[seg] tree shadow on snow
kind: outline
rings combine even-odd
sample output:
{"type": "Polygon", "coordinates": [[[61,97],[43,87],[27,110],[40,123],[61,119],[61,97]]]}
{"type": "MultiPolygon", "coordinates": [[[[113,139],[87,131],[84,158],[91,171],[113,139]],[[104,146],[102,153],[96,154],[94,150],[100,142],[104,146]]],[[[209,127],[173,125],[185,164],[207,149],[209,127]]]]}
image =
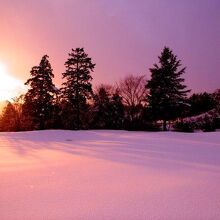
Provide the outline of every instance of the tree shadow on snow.
{"type": "MultiPolygon", "coordinates": [[[[97,158],[119,163],[142,166],[150,168],[176,170],[194,169],[199,170],[216,172],[220,172],[220,145],[217,141],[215,142],[208,139],[202,139],[204,135],[185,134],[160,132],[156,133],[148,132],[108,131],[101,130],[99,131],[75,131],[53,130],[47,131],[39,131],[12,133],[1,133],[0,136],[2,146],[7,146],[14,150],[18,154],[23,157],[27,155],[34,154],[35,151],[44,150],[55,150],[74,155],[78,155],[97,158]]],[[[212,134],[216,136],[218,134],[212,134]]]]}

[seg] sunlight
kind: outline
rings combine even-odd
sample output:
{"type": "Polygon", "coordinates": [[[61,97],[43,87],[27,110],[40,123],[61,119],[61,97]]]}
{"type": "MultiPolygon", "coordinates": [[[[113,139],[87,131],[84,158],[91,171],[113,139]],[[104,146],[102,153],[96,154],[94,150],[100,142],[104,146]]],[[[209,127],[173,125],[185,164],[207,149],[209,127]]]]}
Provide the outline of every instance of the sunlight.
{"type": "Polygon", "coordinates": [[[2,63],[0,63],[0,101],[9,100],[9,101],[13,98],[21,94],[21,93],[24,89],[23,83],[19,80],[12,76],[8,73],[8,70],[6,65],[2,63]]]}

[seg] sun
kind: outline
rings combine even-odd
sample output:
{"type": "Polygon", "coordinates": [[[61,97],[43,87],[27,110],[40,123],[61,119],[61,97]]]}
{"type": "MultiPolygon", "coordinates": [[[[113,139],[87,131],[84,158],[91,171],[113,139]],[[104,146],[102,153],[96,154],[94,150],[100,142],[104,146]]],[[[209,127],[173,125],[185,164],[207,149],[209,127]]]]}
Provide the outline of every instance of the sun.
{"type": "Polygon", "coordinates": [[[19,95],[20,95],[24,88],[23,84],[22,82],[11,75],[9,74],[8,69],[6,65],[2,63],[0,63],[0,101],[4,101],[6,100],[10,101],[13,98],[19,95]]]}

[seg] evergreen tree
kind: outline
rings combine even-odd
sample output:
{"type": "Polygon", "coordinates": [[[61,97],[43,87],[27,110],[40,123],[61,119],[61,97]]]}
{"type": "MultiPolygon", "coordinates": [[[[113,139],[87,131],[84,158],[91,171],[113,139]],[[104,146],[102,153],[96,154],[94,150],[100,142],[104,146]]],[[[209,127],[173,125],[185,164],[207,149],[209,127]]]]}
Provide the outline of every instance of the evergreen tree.
{"type": "Polygon", "coordinates": [[[202,113],[206,112],[215,108],[216,104],[213,93],[212,95],[206,92],[203,93],[195,94],[193,94],[188,100],[189,105],[190,103],[190,109],[189,116],[198,115],[202,113]]]}
{"type": "Polygon", "coordinates": [[[31,129],[35,128],[40,129],[44,129],[47,122],[50,120],[52,112],[53,106],[54,96],[56,89],[52,81],[53,76],[54,77],[52,68],[47,55],[44,55],[41,60],[39,66],[34,66],[30,72],[31,78],[27,80],[28,81],[24,84],[30,87],[25,95],[24,99],[23,112],[25,116],[31,123],[31,129]]]}
{"type": "Polygon", "coordinates": [[[17,113],[15,108],[11,102],[8,102],[6,106],[4,107],[3,112],[1,117],[0,126],[2,131],[17,131],[17,125],[16,123],[17,113]]]}
{"type": "Polygon", "coordinates": [[[185,85],[183,83],[185,79],[181,78],[182,74],[185,73],[185,68],[181,68],[181,61],[177,59],[177,56],[173,54],[172,50],[167,47],[165,47],[159,57],[159,64],[154,64],[154,67],[150,69],[151,75],[151,79],[148,81],[146,86],[149,90],[149,94],[148,98],[149,106],[151,112],[156,120],[163,120],[163,130],[166,130],[166,124],[168,120],[174,119],[180,115],[181,109],[181,104],[182,106],[187,95],[187,93],[191,90],[187,90],[185,85]]]}
{"type": "Polygon", "coordinates": [[[91,82],[92,78],[90,74],[93,72],[95,66],[92,62],[91,58],[85,53],[83,48],[72,49],[71,53],[69,53],[69,57],[65,64],[66,70],[63,74],[63,78],[66,80],[63,84],[62,92],[63,98],[68,104],[72,110],[72,114],[76,116],[73,120],[72,118],[73,128],[80,129],[82,125],[81,112],[86,110],[86,103],[87,99],[92,97],[92,87],[91,82]],[[74,125],[74,121],[76,122],[74,125]]]}
{"type": "Polygon", "coordinates": [[[124,121],[124,106],[122,102],[122,98],[119,94],[119,93],[117,89],[113,94],[113,88],[107,85],[101,85],[98,89],[94,96],[93,111],[93,118],[92,123],[91,123],[93,128],[110,129],[122,129],[124,121]]]}
{"type": "Polygon", "coordinates": [[[61,119],[62,113],[62,109],[61,96],[61,92],[57,87],[56,89],[54,98],[53,113],[52,111],[51,122],[51,127],[55,129],[59,129],[62,128],[62,117],[61,119]]]}
{"type": "Polygon", "coordinates": [[[112,96],[111,101],[111,118],[112,128],[115,129],[122,129],[123,127],[124,119],[125,115],[124,106],[122,102],[122,98],[119,94],[117,90],[112,96]]]}
{"type": "Polygon", "coordinates": [[[213,94],[216,105],[216,107],[219,111],[220,114],[220,89],[218,89],[213,93],[215,94],[213,94]]]}
{"type": "Polygon", "coordinates": [[[94,112],[94,116],[93,120],[92,125],[94,128],[99,128],[103,129],[110,128],[111,118],[111,112],[110,95],[104,86],[101,86],[98,90],[97,94],[94,95],[94,109],[93,107],[94,112]]]}

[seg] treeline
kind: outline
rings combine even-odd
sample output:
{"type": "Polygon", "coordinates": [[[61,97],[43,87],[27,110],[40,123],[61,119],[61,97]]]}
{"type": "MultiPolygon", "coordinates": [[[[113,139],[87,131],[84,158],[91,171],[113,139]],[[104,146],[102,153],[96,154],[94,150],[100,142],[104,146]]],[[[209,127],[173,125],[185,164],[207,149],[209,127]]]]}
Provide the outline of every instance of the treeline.
{"type": "Polygon", "coordinates": [[[215,109],[219,115],[220,90],[211,94],[207,93],[195,94],[188,97],[189,90],[184,83],[182,76],[185,72],[185,68],[182,68],[181,62],[173,52],[169,48],[165,47],[159,57],[159,62],[150,69],[151,75],[151,79],[147,80],[145,75],[139,76],[129,75],[114,85],[101,85],[96,88],[92,88],[92,78],[91,74],[95,68],[95,64],[91,58],[85,52],[83,48],[72,49],[65,64],[65,72],[62,73],[63,79],[62,87],[58,89],[53,82],[54,77],[52,68],[47,55],[43,56],[38,66],[33,66],[30,72],[30,77],[25,83],[28,87],[26,94],[14,99],[13,102],[8,102],[2,113],[0,121],[0,127],[1,131],[16,131],[46,129],[70,129],[74,130],[85,129],[115,129],[138,130],[161,130],[159,129],[167,130],[171,122],[175,121],[177,130],[187,130],[184,118],[194,116],[215,109]]]}

